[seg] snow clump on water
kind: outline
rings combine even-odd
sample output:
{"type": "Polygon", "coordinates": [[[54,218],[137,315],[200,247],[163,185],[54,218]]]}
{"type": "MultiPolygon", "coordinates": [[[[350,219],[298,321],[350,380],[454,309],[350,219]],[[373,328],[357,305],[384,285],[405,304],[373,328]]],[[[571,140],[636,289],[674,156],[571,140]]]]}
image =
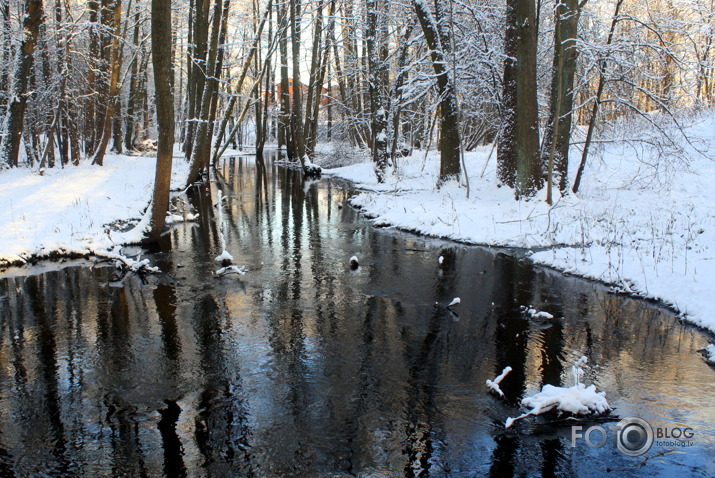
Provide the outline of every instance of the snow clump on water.
{"type": "Polygon", "coordinates": [[[597,392],[595,385],[585,386],[580,380],[584,373],[581,367],[588,361],[584,355],[572,366],[574,377],[574,385],[567,388],[545,384],[540,392],[521,401],[522,405],[531,409],[527,412],[515,418],[508,418],[505,423],[506,428],[511,427],[514,422],[530,415],[538,415],[553,410],[569,413],[576,415],[603,414],[611,410],[605,398],[605,392],[597,392]]]}

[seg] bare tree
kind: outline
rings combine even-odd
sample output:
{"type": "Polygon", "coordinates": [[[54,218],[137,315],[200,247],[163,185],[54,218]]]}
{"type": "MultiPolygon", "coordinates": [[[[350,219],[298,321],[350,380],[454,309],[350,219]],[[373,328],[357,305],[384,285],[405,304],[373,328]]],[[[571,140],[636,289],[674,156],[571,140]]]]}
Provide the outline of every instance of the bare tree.
{"type": "Polygon", "coordinates": [[[174,116],[173,93],[171,86],[172,69],[171,52],[171,0],[152,0],[151,12],[152,48],[158,129],[159,133],[155,180],[153,195],[150,239],[157,241],[164,228],[169,201],[174,139],[174,116]]]}
{"type": "MultiPolygon", "coordinates": [[[[590,146],[595,128],[597,118],[601,104],[602,96],[605,83],[605,76],[608,66],[605,58],[600,61],[598,85],[595,97],[593,103],[591,115],[589,121],[586,140],[583,148],[582,157],[577,172],[572,190],[576,194],[579,189],[586,163],[590,146]]],[[[619,21],[619,12],[624,0],[617,0],[615,5],[610,28],[606,44],[608,46],[613,42],[614,34],[617,25],[619,21]]]]}
{"type": "Polygon", "coordinates": [[[206,77],[203,82],[203,90],[196,120],[197,123],[194,144],[190,149],[192,153],[191,166],[188,182],[192,183],[197,180],[200,172],[208,168],[211,149],[211,143],[209,123],[211,122],[211,108],[215,97],[218,93],[220,70],[219,46],[221,35],[221,30],[226,28],[224,19],[228,14],[229,0],[225,0],[225,4],[222,9],[222,0],[215,0],[210,42],[205,70],[206,77]]]}
{"type": "MultiPolygon", "coordinates": [[[[565,192],[568,187],[568,163],[574,99],[574,81],[577,64],[578,53],[577,46],[577,32],[581,9],[587,0],[563,0],[555,6],[554,50],[549,117],[545,134],[545,144],[549,152],[549,174],[557,177],[559,190],[565,192]]],[[[549,193],[552,183],[550,178],[549,183],[549,193]]]]}
{"type": "Polygon", "coordinates": [[[423,1],[413,0],[413,5],[423,32],[425,40],[429,49],[439,94],[440,116],[440,149],[441,157],[439,183],[458,178],[460,173],[461,142],[460,135],[460,124],[456,93],[453,80],[449,73],[446,51],[449,47],[450,41],[448,32],[445,26],[446,17],[443,13],[439,0],[435,0],[435,11],[436,21],[423,1]]]}
{"type": "Polygon", "coordinates": [[[114,35],[111,44],[111,68],[108,102],[102,122],[100,141],[91,163],[102,166],[108,143],[111,135],[112,123],[119,90],[119,82],[121,63],[121,57],[122,45],[120,41],[121,27],[121,17],[122,7],[121,0],[115,0],[112,8],[113,16],[113,29],[114,35]]]}
{"type": "Polygon", "coordinates": [[[301,43],[301,35],[302,5],[300,0],[289,0],[289,18],[288,20],[291,36],[292,78],[292,101],[290,121],[291,136],[293,140],[293,158],[299,160],[302,166],[305,167],[305,146],[303,130],[302,99],[303,94],[302,89],[300,65],[301,43]]]}
{"type": "Polygon", "coordinates": [[[503,94],[505,114],[503,133],[500,138],[498,153],[498,173],[500,181],[514,189],[517,197],[531,197],[542,187],[543,181],[539,151],[538,112],[536,81],[536,30],[535,7],[533,0],[507,0],[503,94]]]}
{"type": "Polygon", "coordinates": [[[366,40],[368,59],[368,86],[370,101],[372,156],[374,167],[378,182],[383,182],[386,168],[388,164],[388,143],[387,128],[388,124],[387,101],[387,40],[384,27],[385,19],[383,2],[379,0],[366,0],[367,13],[366,40]]]}

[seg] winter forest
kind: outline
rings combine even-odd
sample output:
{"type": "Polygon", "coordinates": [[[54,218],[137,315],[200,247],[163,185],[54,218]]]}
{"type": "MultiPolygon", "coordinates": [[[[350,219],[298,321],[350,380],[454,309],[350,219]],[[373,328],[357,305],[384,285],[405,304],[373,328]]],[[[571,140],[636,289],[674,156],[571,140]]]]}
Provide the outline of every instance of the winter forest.
{"type": "Polygon", "coordinates": [[[0,0],[0,421],[0,473],[39,476],[548,476],[600,476],[615,470],[640,476],[711,475],[715,467],[715,214],[715,0],[0,0]],[[617,438],[604,447],[582,440],[587,427],[599,425],[617,438]],[[638,444],[621,438],[630,416],[648,421],[638,444]],[[693,440],[658,441],[677,430],[693,440]]]}
{"type": "MultiPolygon", "coordinates": [[[[581,176],[568,177],[568,162],[576,162],[581,173],[600,131],[637,116],[663,130],[662,123],[688,112],[709,108],[713,101],[713,44],[715,7],[708,0],[628,2],[549,1],[465,2],[320,1],[258,2],[231,1],[147,2],[141,0],[76,2],[47,1],[3,2],[1,100],[3,118],[1,167],[62,167],[89,159],[101,166],[105,153],[141,151],[157,138],[157,113],[164,101],[173,111],[175,137],[192,166],[191,181],[229,144],[250,144],[260,153],[267,143],[285,146],[291,161],[313,161],[317,143],[337,140],[371,152],[379,180],[403,152],[432,146],[441,150],[440,182],[459,177],[461,155],[485,144],[497,143],[498,179],[518,196],[531,196],[543,188],[578,192],[581,176]],[[568,154],[571,144],[581,144],[581,155],[568,154]]],[[[673,139],[664,131],[664,142],[673,139]]]]}

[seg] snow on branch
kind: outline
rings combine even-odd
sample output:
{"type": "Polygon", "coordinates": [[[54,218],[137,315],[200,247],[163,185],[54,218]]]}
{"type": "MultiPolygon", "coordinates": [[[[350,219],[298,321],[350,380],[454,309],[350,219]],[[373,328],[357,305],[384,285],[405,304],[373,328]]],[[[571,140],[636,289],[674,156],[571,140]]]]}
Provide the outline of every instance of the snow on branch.
{"type": "Polygon", "coordinates": [[[486,384],[490,392],[497,394],[501,397],[504,397],[504,394],[500,388],[499,385],[512,369],[509,365],[503,369],[502,373],[493,380],[486,379],[486,384]]]}
{"type": "Polygon", "coordinates": [[[244,275],[246,274],[247,270],[245,266],[239,267],[235,265],[228,265],[230,266],[223,267],[214,272],[214,277],[220,277],[233,274],[244,275]]]}

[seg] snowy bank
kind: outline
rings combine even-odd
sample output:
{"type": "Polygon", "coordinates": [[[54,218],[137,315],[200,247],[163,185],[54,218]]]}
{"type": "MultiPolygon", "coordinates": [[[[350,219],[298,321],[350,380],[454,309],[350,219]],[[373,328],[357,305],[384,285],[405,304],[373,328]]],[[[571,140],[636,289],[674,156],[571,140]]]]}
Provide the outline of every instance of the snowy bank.
{"type": "MultiPolygon", "coordinates": [[[[95,254],[112,258],[117,245],[140,242],[149,223],[149,205],[153,189],[156,158],[113,155],[106,155],[104,167],[93,166],[86,162],[78,166],[47,169],[41,173],[24,168],[16,168],[0,172],[0,204],[5,205],[0,211],[0,266],[23,263],[30,258],[48,257],[54,254],[81,255],[95,254]],[[128,228],[138,222],[136,227],[128,228]]],[[[182,158],[174,157],[172,188],[185,184],[189,166],[182,158]]]]}
{"type": "MultiPolygon", "coordinates": [[[[596,147],[587,165],[580,192],[559,197],[551,207],[545,203],[545,190],[529,201],[516,201],[510,187],[499,187],[496,178],[496,154],[489,145],[464,155],[472,195],[467,199],[465,186],[452,183],[435,190],[439,169],[439,152],[416,152],[410,157],[399,159],[398,168],[389,174],[385,183],[378,184],[372,166],[367,157],[364,162],[339,168],[325,169],[324,173],[353,181],[363,191],[351,199],[351,204],[359,208],[379,226],[393,226],[423,234],[476,244],[517,247],[535,251],[530,257],[537,263],[611,284],[621,291],[661,300],[674,306],[692,322],[715,331],[715,303],[711,296],[715,283],[715,215],[711,212],[715,198],[715,113],[694,116],[685,127],[689,140],[681,139],[679,144],[658,143],[645,124],[620,127],[596,147]],[[648,141],[632,141],[633,136],[648,141]]],[[[580,157],[580,147],[574,146],[571,152],[572,179],[580,157]]]]}

